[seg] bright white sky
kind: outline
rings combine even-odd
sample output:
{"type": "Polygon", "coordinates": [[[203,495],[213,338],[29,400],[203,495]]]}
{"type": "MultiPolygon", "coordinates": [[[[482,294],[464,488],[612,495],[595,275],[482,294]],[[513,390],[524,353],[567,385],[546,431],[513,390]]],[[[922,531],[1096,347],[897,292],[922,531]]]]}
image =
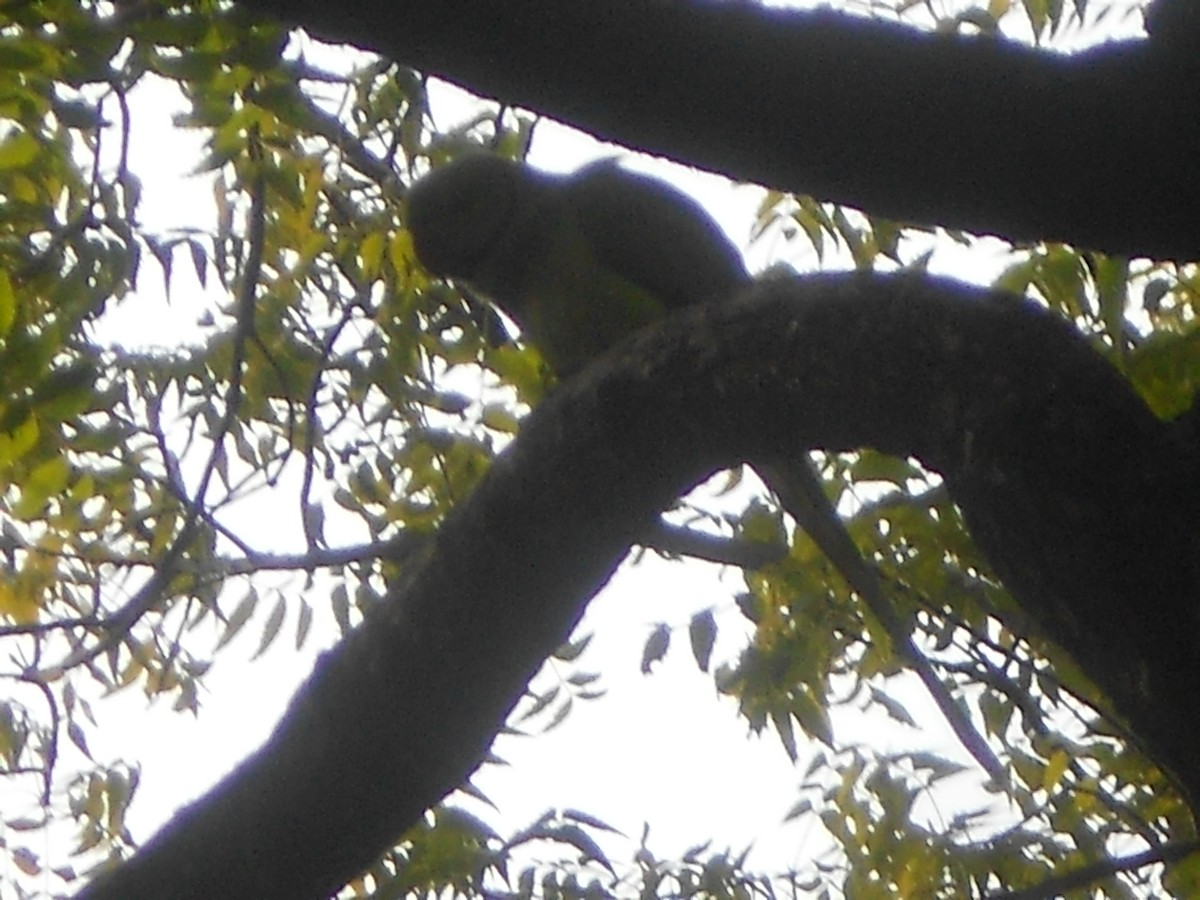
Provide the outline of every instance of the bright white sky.
{"type": "MultiPolygon", "coordinates": [[[[766,871],[804,865],[824,844],[809,823],[781,827],[784,814],[797,800],[796,786],[807,759],[793,769],[774,734],[752,737],[730,702],[718,699],[710,676],[698,672],[687,646],[686,625],[693,612],[715,606],[722,631],[713,663],[735,656],[745,632],[732,598],[743,587],[738,573],[702,563],[669,564],[648,556],[641,565],[627,567],[593,603],[580,631],[596,635],[581,667],[603,673],[604,699],[579,705],[554,732],[529,739],[503,739],[496,749],[512,765],[487,768],[474,779],[503,812],[486,816],[502,833],[521,826],[550,807],[582,809],[623,830],[631,843],[609,847],[618,857],[632,853],[644,821],[651,824],[650,848],[666,858],[710,839],[716,848],[756,845],[750,864],[766,871]],[[670,655],[648,678],[638,672],[643,641],[658,620],[679,626],[670,655]]],[[[123,692],[94,706],[100,725],[90,745],[97,761],[138,760],[143,764],[141,788],[130,825],[136,837],[145,840],[172,811],[203,792],[264,740],[318,651],[335,639],[331,618],[319,609],[314,635],[301,653],[291,650],[294,615],[266,656],[250,664],[268,603],[258,618],[215,659],[199,720],[147,701],[137,689],[123,692]]],[[[185,174],[199,155],[202,136],[172,127],[173,100],[159,90],[145,91],[134,104],[138,132],[131,144],[131,166],[144,180],[142,223],[152,231],[211,226],[214,215],[210,180],[185,174]]],[[[640,160],[557,126],[542,124],[530,160],[546,169],[569,170],[599,155],[617,154],[630,165],[666,175],[705,204],[739,245],[746,245],[761,191],[669,165],[640,160]]],[[[145,260],[139,292],[123,301],[100,334],[127,346],[166,345],[188,339],[205,299],[182,253],[177,259],[169,304],[153,261],[145,260]]],[[[841,741],[869,741],[880,750],[933,743],[962,760],[947,729],[919,689],[906,692],[906,702],[927,733],[835,718],[836,734],[841,741]]],[[[989,281],[1004,263],[993,242],[968,251],[942,243],[932,267],[973,281],[989,281]]],[[[747,253],[753,270],[784,260],[802,269],[815,267],[810,253],[773,235],[747,253]]],[[[261,516],[274,529],[295,519],[293,511],[272,514],[272,498],[261,498],[247,515],[261,516]]],[[[456,118],[461,100],[448,90],[439,100],[441,127],[456,118]]],[[[68,864],[70,846],[35,848],[49,865],[68,864]]],[[[964,778],[962,803],[981,802],[973,776],[964,778]]],[[[929,809],[932,822],[949,818],[957,809],[929,809]]],[[[302,545],[297,524],[291,548],[302,545]]],[[[0,899],[7,896],[0,872],[0,899]]]]}

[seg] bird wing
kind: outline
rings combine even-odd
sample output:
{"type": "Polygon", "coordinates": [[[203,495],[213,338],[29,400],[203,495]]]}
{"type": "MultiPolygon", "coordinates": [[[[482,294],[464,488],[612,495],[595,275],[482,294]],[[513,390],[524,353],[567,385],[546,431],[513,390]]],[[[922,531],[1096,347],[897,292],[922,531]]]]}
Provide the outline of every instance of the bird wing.
{"type": "Polygon", "coordinates": [[[675,308],[731,295],[750,280],[738,251],[701,206],[684,194],[658,180],[626,171],[609,160],[585,167],[563,181],[564,201],[575,206],[578,220],[598,263],[660,299],[666,307],[675,308]]]}

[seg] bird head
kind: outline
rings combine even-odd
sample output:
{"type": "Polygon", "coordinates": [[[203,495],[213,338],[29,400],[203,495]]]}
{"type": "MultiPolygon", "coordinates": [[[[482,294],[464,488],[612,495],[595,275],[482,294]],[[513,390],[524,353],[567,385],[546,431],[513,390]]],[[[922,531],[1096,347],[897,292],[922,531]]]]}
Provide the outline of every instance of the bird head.
{"type": "Polygon", "coordinates": [[[465,156],[435,170],[414,184],[408,195],[408,225],[418,259],[432,274],[469,281],[476,279],[508,232],[520,205],[525,203],[539,177],[533,170],[507,159],[480,152],[465,156]]]}

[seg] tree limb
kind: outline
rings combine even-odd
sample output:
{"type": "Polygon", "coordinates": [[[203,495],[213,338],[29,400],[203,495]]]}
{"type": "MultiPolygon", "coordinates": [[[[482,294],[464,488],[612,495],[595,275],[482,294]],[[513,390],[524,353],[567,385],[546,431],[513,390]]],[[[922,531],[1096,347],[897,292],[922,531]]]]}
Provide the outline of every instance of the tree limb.
{"type": "Polygon", "coordinates": [[[1200,247],[1200,179],[1183,177],[1200,155],[1200,59],[1187,41],[1175,53],[1171,42],[1110,43],[1071,56],[975,36],[924,33],[895,23],[831,12],[783,10],[717,0],[651,3],[629,0],[565,3],[555,0],[368,0],[351,5],[316,0],[240,0],[327,39],[373,50],[487,96],[545,114],[607,140],[756,183],[851,205],[893,219],[939,225],[1020,241],[1059,240],[1120,255],[1194,260],[1200,247]]]}
{"type": "Polygon", "coordinates": [[[872,448],[918,459],[944,476],[988,555],[1032,615],[1049,614],[1063,641],[1156,754],[1195,793],[1200,783],[1190,757],[1200,677],[1195,670],[1195,508],[1182,505],[1172,431],[1153,417],[1120,376],[1067,324],[1030,303],[928,278],[844,275],[764,282],[734,301],[690,309],[632,338],[562,387],[533,413],[474,493],[410,562],[380,608],[320,661],[266,744],[200,801],[182,811],[131,860],[79,896],[92,900],[324,897],[354,875],[474,769],[540,663],[566,639],[586,606],[659,510],[718,468],[776,458],[787,450],[872,448]]]}

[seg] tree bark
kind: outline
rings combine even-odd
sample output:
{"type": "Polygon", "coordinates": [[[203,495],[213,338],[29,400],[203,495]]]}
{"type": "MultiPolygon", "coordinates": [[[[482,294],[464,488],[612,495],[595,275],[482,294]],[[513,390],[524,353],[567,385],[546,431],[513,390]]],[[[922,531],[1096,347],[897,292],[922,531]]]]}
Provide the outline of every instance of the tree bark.
{"type": "Polygon", "coordinates": [[[816,447],[841,450],[867,446],[918,459],[944,475],[989,558],[1030,614],[1046,620],[1155,753],[1194,794],[1200,788],[1189,731],[1200,695],[1195,659],[1197,572],[1194,464],[1171,428],[1155,419],[1120,376],[1066,323],[1027,302],[954,283],[911,276],[838,275],[764,281],[732,301],[690,309],[631,339],[563,386],[532,414],[467,503],[457,508],[366,622],[322,658],[266,745],[199,802],[181,812],[128,863],[83,891],[86,900],[324,897],[362,870],[476,766],[538,665],[562,642],[640,533],[672,499],[717,469],[816,447]]]}
{"type": "Polygon", "coordinates": [[[1016,241],[1057,240],[1114,254],[1186,261],[1200,257],[1200,180],[1192,176],[1200,151],[1200,57],[1189,40],[1112,42],[1070,57],[986,37],[922,33],[896,24],[827,11],[787,11],[719,0],[645,3],[640,0],[566,3],[555,0],[368,0],[353,4],[308,0],[241,0],[242,5],[273,13],[323,39],[370,49],[489,97],[540,112],[607,140],[756,183],[847,204],[895,220],[945,226],[1016,241]]]}

